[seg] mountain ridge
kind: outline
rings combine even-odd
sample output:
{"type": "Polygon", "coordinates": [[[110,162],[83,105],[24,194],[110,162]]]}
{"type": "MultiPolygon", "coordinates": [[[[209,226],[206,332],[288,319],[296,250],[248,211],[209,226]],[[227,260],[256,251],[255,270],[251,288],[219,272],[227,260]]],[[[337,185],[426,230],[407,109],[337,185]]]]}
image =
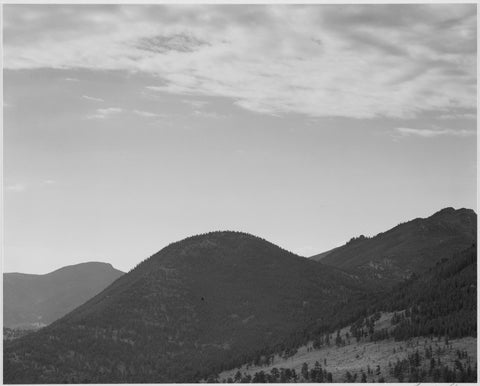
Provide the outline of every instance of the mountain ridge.
{"type": "Polygon", "coordinates": [[[19,275],[40,276],[44,276],[51,275],[67,270],[77,267],[87,266],[91,267],[95,266],[109,268],[119,271],[110,263],[95,261],[86,261],[88,262],[83,262],[60,267],[49,272],[43,273],[30,273],[14,271],[12,272],[4,272],[4,274],[13,275],[19,275]]]}
{"type": "Polygon", "coordinates": [[[14,328],[36,328],[46,325],[63,316],[102,290],[123,274],[109,263],[95,262],[87,262],[74,265],[66,266],[45,274],[25,274],[16,272],[3,274],[4,288],[4,326],[14,328]]]}
{"type": "Polygon", "coordinates": [[[388,230],[371,237],[360,236],[352,239],[344,245],[311,257],[311,259],[329,265],[349,271],[367,280],[371,280],[384,283],[396,283],[407,278],[414,273],[421,273],[432,266],[443,257],[447,257],[455,252],[466,248],[476,241],[476,226],[477,218],[476,214],[472,209],[447,207],[425,218],[417,218],[400,224],[388,230]]]}

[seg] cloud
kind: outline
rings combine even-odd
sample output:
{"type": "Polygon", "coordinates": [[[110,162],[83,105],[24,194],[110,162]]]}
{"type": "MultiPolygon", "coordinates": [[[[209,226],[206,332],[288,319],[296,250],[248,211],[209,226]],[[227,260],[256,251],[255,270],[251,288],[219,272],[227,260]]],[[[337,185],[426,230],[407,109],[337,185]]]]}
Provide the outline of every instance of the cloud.
{"type": "Polygon", "coordinates": [[[6,69],[56,68],[61,69],[116,70],[144,73],[157,78],[160,85],[152,90],[198,98],[204,96],[229,98],[237,107],[261,113],[277,115],[292,113],[315,117],[373,118],[377,117],[412,118],[426,112],[446,112],[455,109],[476,109],[476,4],[344,5],[116,5],[9,5],[4,8],[4,65],[6,69]]]}
{"type": "Polygon", "coordinates": [[[122,112],[123,112],[123,109],[114,107],[109,107],[111,108],[105,108],[97,109],[95,113],[96,114],[89,115],[88,114],[87,119],[104,119],[112,117],[117,115],[122,112]]]}
{"type": "Polygon", "coordinates": [[[477,115],[472,113],[465,113],[461,114],[443,114],[439,116],[439,119],[443,119],[447,120],[452,119],[464,119],[475,120],[477,117],[477,115]]]}
{"type": "Polygon", "coordinates": [[[211,112],[199,110],[196,110],[192,113],[197,117],[211,119],[218,119],[225,118],[225,116],[214,112],[211,112]]]}
{"type": "Polygon", "coordinates": [[[146,118],[150,118],[159,117],[165,116],[160,114],[149,112],[150,111],[137,110],[133,110],[132,112],[136,115],[146,118]]]}
{"type": "MultiPolygon", "coordinates": [[[[210,103],[207,101],[192,99],[183,99],[182,102],[189,105],[193,108],[193,110],[192,114],[196,117],[210,119],[216,119],[225,118],[225,115],[219,114],[215,112],[202,110],[210,103]]],[[[155,87],[151,89],[155,90],[155,87]]]]}
{"type": "MultiPolygon", "coordinates": [[[[194,108],[199,109],[204,107],[209,103],[206,101],[196,100],[192,100],[190,99],[188,100],[182,100],[182,102],[188,104],[194,108]]],[[[154,90],[159,88],[153,87],[149,88],[154,90]]]]}
{"type": "Polygon", "coordinates": [[[18,183],[19,184],[7,185],[5,188],[6,191],[13,192],[24,192],[27,188],[28,187],[24,184],[18,183]]]}
{"type": "Polygon", "coordinates": [[[442,136],[454,136],[461,137],[476,136],[476,130],[454,129],[443,128],[435,129],[421,129],[413,128],[399,127],[394,130],[403,137],[414,136],[426,138],[432,138],[442,136]]]}
{"type": "Polygon", "coordinates": [[[82,95],[82,99],[83,98],[87,100],[98,102],[104,102],[104,99],[100,98],[93,97],[86,95],[82,95]]]}
{"type": "Polygon", "coordinates": [[[80,80],[76,78],[64,78],[65,81],[72,82],[79,82],[80,80]]]}
{"type": "Polygon", "coordinates": [[[35,188],[43,186],[49,186],[53,185],[57,183],[57,181],[51,179],[47,179],[40,182],[27,185],[27,184],[22,183],[18,183],[5,186],[5,191],[10,192],[23,192],[27,191],[27,189],[31,188],[35,188]]]}
{"type": "Polygon", "coordinates": [[[94,114],[87,115],[87,119],[105,119],[114,117],[123,112],[131,113],[138,116],[145,118],[153,118],[164,117],[165,115],[142,110],[138,110],[136,109],[131,111],[116,107],[112,107],[108,108],[104,108],[96,109],[94,114]]]}
{"type": "Polygon", "coordinates": [[[137,48],[155,53],[162,53],[170,51],[187,52],[193,52],[201,46],[208,44],[195,38],[195,37],[184,34],[165,35],[161,35],[137,39],[137,48]]]}

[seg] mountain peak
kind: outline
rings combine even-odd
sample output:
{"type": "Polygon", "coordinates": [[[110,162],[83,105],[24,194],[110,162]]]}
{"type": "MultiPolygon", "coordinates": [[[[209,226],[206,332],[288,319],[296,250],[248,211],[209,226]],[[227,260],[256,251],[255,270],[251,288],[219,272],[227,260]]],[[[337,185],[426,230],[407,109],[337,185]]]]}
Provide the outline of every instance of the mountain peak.
{"type": "Polygon", "coordinates": [[[475,211],[472,209],[466,208],[462,208],[456,209],[452,207],[446,207],[434,213],[431,217],[446,215],[465,214],[476,215],[475,211]]]}
{"type": "Polygon", "coordinates": [[[254,240],[264,240],[261,238],[245,232],[240,231],[222,230],[218,230],[216,231],[212,231],[205,233],[199,234],[192,236],[186,238],[171,244],[172,245],[187,242],[202,242],[206,240],[220,240],[224,239],[237,240],[247,240],[245,239],[254,240]]]}
{"type": "Polygon", "coordinates": [[[205,262],[209,261],[213,263],[218,262],[238,260],[239,261],[251,261],[252,263],[256,260],[273,258],[272,250],[279,250],[292,257],[299,258],[300,257],[278,246],[271,243],[264,239],[245,232],[228,231],[214,231],[189,237],[170,244],[141,263],[137,267],[143,266],[149,261],[154,261],[160,264],[177,265],[188,261],[200,259],[205,262]]]}
{"type": "MultiPolygon", "coordinates": [[[[112,264],[110,263],[95,261],[87,261],[89,262],[84,262],[65,266],[58,269],[76,268],[87,267],[98,268],[96,267],[109,268],[114,268],[112,264]]],[[[57,270],[53,271],[54,272],[57,270]]]]}

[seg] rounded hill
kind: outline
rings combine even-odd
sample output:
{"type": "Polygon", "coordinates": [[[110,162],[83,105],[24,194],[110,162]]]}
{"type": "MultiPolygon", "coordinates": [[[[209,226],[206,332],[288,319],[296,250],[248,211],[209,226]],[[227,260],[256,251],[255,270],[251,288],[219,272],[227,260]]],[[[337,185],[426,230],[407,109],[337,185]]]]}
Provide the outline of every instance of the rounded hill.
{"type": "Polygon", "coordinates": [[[192,382],[228,367],[232,367],[265,348],[278,343],[330,314],[334,305],[344,302],[359,291],[360,285],[348,275],[335,268],[322,265],[296,255],[257,237],[239,232],[213,232],[188,238],[170,245],[144,261],[89,301],[52,325],[7,347],[5,355],[5,381],[12,379],[11,374],[24,371],[25,375],[14,379],[29,383],[37,377],[48,383],[63,382],[64,371],[58,372],[59,362],[76,381],[101,382],[192,382]],[[33,356],[21,355],[27,352],[35,352],[33,356]],[[46,372],[41,369],[52,368],[56,371],[46,372]]]}

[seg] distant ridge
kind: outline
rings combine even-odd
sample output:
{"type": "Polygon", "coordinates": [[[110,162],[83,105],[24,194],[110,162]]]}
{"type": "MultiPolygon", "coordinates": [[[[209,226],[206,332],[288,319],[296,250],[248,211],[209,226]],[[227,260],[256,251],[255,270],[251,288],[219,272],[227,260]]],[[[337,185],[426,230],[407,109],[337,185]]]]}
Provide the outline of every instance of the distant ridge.
{"type": "Polygon", "coordinates": [[[111,264],[99,262],[87,262],[74,265],[66,266],[46,274],[3,273],[4,287],[4,327],[26,329],[42,327],[56,320],[94,296],[124,273],[114,268],[111,264]]]}
{"type": "Polygon", "coordinates": [[[443,258],[446,258],[457,252],[465,249],[476,243],[477,233],[477,215],[473,210],[464,208],[456,209],[449,207],[441,210],[426,218],[419,218],[400,224],[389,230],[370,238],[361,236],[351,240],[344,245],[323,253],[311,257],[311,259],[339,268],[353,272],[365,279],[377,280],[393,284],[407,278],[413,273],[423,272],[434,265],[443,258]]]}

